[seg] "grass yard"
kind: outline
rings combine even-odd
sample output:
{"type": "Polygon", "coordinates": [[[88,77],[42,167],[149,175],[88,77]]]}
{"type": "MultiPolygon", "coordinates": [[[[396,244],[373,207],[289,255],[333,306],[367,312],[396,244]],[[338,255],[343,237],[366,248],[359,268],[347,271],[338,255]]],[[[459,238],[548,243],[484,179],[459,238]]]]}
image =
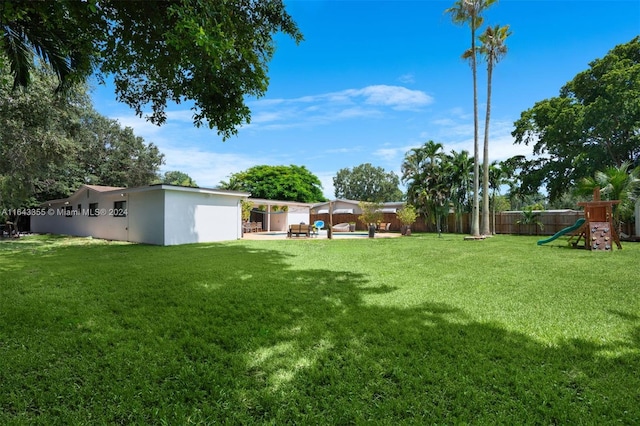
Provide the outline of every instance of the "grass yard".
{"type": "Polygon", "coordinates": [[[263,424],[399,424],[640,424],[640,244],[627,243],[610,253],[569,249],[561,239],[544,246],[536,246],[537,237],[498,236],[484,241],[463,241],[462,235],[423,235],[395,239],[243,241],[171,247],[158,247],[66,237],[30,237],[15,241],[0,241],[0,424],[196,424],[200,423],[263,424]]]}

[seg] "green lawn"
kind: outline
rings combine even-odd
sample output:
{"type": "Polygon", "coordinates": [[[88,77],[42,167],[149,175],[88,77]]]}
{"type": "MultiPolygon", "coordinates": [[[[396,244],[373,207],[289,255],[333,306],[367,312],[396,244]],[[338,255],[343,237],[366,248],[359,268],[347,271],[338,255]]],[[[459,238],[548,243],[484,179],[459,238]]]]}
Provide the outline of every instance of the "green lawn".
{"type": "Polygon", "coordinates": [[[0,424],[190,424],[218,422],[236,424],[356,424],[372,421],[378,424],[640,424],[640,244],[627,243],[610,253],[569,249],[564,238],[540,247],[535,237],[498,236],[484,241],[463,241],[462,235],[425,235],[391,239],[243,241],[173,247],[156,247],[77,238],[31,237],[15,241],[0,241],[0,424]]]}

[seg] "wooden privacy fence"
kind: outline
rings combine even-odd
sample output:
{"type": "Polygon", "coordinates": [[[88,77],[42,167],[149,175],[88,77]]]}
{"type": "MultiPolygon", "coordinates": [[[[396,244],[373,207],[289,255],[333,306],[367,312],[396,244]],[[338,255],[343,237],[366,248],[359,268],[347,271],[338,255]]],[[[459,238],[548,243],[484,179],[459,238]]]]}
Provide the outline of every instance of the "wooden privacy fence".
{"type": "Polygon", "coordinates": [[[551,210],[547,211],[533,211],[538,215],[534,218],[542,224],[542,229],[536,224],[529,224],[517,223],[523,220],[523,213],[520,211],[508,211],[496,213],[495,230],[495,234],[537,235],[552,235],[565,228],[574,225],[577,220],[584,217],[583,211],[569,210],[551,210]]]}
{"type": "MultiPolygon", "coordinates": [[[[574,225],[576,221],[584,216],[583,211],[571,210],[549,210],[547,211],[535,211],[537,220],[543,224],[543,229],[534,224],[522,224],[523,215],[522,211],[508,211],[495,213],[495,234],[535,235],[552,235],[565,228],[574,225]]],[[[459,216],[450,213],[446,219],[442,221],[442,232],[470,234],[470,213],[459,216]]],[[[333,214],[333,224],[355,222],[357,230],[366,230],[366,226],[358,219],[359,214],[333,214]]],[[[420,217],[410,228],[415,232],[437,232],[436,226],[420,217]]],[[[402,224],[397,218],[395,213],[384,213],[382,221],[391,223],[390,231],[400,232],[402,224]]],[[[329,221],[329,213],[310,214],[311,224],[316,220],[323,220],[328,227],[329,221]]],[[[490,216],[491,229],[493,230],[493,217],[490,216]]],[[[482,219],[480,214],[480,224],[482,219]]]]}

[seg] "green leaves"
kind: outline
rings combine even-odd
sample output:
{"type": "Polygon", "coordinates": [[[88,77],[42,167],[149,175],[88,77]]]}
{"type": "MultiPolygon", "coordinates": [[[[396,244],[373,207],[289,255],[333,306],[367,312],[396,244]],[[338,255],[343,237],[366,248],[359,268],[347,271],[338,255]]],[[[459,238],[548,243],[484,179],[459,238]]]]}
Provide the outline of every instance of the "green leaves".
{"type": "Polygon", "coordinates": [[[355,167],[353,169],[345,168],[339,170],[333,180],[336,198],[367,201],[397,201],[402,199],[403,195],[399,188],[399,178],[394,172],[387,172],[381,167],[374,167],[369,162],[355,167]]]}
{"type": "Polygon", "coordinates": [[[221,182],[219,186],[223,189],[251,192],[251,198],[260,198],[273,200],[294,201],[309,203],[324,201],[322,193],[320,180],[303,166],[277,166],[259,165],[242,172],[232,174],[228,182],[221,182]]]}
{"type": "Polygon", "coordinates": [[[12,89],[12,83],[4,78],[5,84],[0,85],[0,205],[5,208],[29,207],[39,202],[68,196],[82,184],[97,184],[113,186],[137,186],[149,184],[156,178],[156,173],[163,160],[163,156],[154,144],[146,144],[142,138],[135,136],[131,128],[122,128],[118,122],[101,116],[93,110],[86,93],[86,87],[81,85],[70,86],[66,91],[55,94],[56,78],[52,72],[45,69],[36,69],[32,75],[32,83],[26,88],[12,89]]]}
{"type": "Polygon", "coordinates": [[[617,46],[604,57],[590,63],[590,68],[580,73],[560,90],[560,96],[537,102],[534,107],[522,113],[512,133],[516,142],[533,145],[533,153],[542,157],[529,162],[530,170],[526,177],[527,185],[534,191],[544,184],[552,201],[559,198],[582,178],[594,175],[596,171],[608,166],[620,166],[626,161],[634,163],[640,156],[640,37],[636,37],[628,43],[617,46]]]}
{"type": "Polygon", "coordinates": [[[35,55],[50,64],[60,81],[60,88],[65,88],[69,82],[83,80],[98,69],[102,81],[108,74],[113,76],[117,99],[133,108],[139,116],[145,115],[152,123],[161,124],[166,120],[165,110],[168,102],[193,101],[193,125],[214,128],[226,139],[237,132],[237,127],[250,121],[250,111],[245,102],[245,96],[261,97],[268,87],[267,65],[275,50],[273,35],[281,31],[300,43],[302,36],[281,0],[248,1],[244,0],[179,0],[134,2],[110,0],[35,2],[28,0],[3,2],[0,18],[2,29],[0,47],[7,56],[16,86],[28,86],[35,55]]]}

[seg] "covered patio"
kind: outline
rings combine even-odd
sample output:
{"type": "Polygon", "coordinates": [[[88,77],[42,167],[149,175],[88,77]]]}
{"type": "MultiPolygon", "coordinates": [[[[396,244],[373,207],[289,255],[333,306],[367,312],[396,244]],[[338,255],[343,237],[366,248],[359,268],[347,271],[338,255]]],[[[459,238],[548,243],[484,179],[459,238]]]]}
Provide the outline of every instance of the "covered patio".
{"type": "Polygon", "coordinates": [[[310,223],[310,212],[311,204],[287,201],[259,199],[250,198],[246,201],[252,202],[252,208],[249,220],[243,224],[243,229],[245,237],[252,234],[277,233],[282,232],[286,233],[290,224],[306,223],[310,223]]]}

